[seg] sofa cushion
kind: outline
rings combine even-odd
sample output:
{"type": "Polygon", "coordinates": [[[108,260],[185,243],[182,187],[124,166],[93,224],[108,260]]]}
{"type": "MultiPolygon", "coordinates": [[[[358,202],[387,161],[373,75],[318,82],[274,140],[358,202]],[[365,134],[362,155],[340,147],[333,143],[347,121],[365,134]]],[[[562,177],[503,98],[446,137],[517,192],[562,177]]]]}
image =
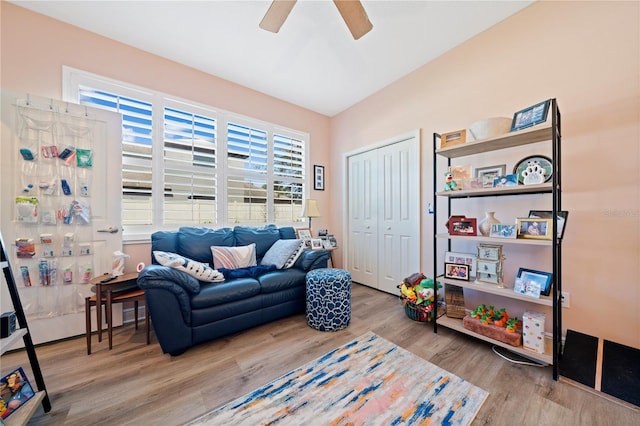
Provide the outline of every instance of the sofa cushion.
{"type": "Polygon", "coordinates": [[[291,267],[293,265],[304,249],[304,243],[302,239],[280,239],[273,244],[265,254],[261,261],[261,265],[275,265],[277,269],[285,269],[291,267]]]}
{"type": "Polygon", "coordinates": [[[299,269],[291,268],[291,269],[275,271],[267,273],[258,277],[258,281],[261,287],[262,293],[272,293],[300,286],[305,287],[305,279],[306,273],[299,269]]]}
{"type": "Polygon", "coordinates": [[[171,253],[155,250],[153,253],[155,259],[160,265],[168,267],[187,273],[200,281],[211,282],[219,282],[224,281],[224,276],[219,272],[213,269],[207,264],[195,261],[175,253],[171,253]]]}
{"type": "MultiPolygon", "coordinates": [[[[177,232],[173,231],[157,231],[152,234],[151,237],[152,250],[164,251],[165,252],[178,253],[178,245],[177,232]]],[[[158,264],[154,257],[152,255],[152,263],[158,264]]]]}
{"type": "Polygon", "coordinates": [[[227,247],[213,246],[210,248],[213,256],[213,264],[216,269],[222,268],[231,269],[245,268],[257,265],[256,260],[256,243],[252,243],[248,245],[236,247],[227,247]]]}
{"type": "Polygon", "coordinates": [[[280,239],[280,233],[278,228],[274,225],[268,225],[264,227],[254,227],[238,226],[234,227],[234,232],[237,246],[247,245],[252,243],[256,243],[256,256],[259,261],[262,258],[268,250],[276,241],[280,239]]]}
{"type": "Polygon", "coordinates": [[[283,239],[296,239],[297,237],[295,228],[290,226],[286,226],[288,227],[283,227],[279,228],[280,238],[283,239]]]}
{"type": "Polygon", "coordinates": [[[245,300],[259,294],[261,290],[260,285],[256,279],[250,278],[240,278],[227,281],[223,283],[215,285],[202,285],[199,293],[193,296],[191,300],[191,305],[193,310],[200,309],[232,302],[245,300]]]}
{"type": "MultiPolygon", "coordinates": [[[[234,327],[228,324],[229,321],[234,322],[241,321],[239,322],[248,323],[247,319],[242,317],[245,315],[252,317],[256,317],[256,312],[260,311],[262,307],[262,299],[259,295],[242,300],[196,309],[192,310],[192,325],[194,328],[194,339],[196,334],[204,328],[221,328],[224,334],[229,334],[230,329],[234,327]],[[201,329],[196,331],[199,327],[201,329]]],[[[242,329],[247,328],[245,324],[242,329]]]]}
{"type": "Polygon", "coordinates": [[[235,246],[236,244],[234,233],[231,228],[222,228],[214,230],[206,227],[181,227],[178,232],[178,248],[176,252],[197,261],[213,265],[212,259],[211,246],[235,246]]]}

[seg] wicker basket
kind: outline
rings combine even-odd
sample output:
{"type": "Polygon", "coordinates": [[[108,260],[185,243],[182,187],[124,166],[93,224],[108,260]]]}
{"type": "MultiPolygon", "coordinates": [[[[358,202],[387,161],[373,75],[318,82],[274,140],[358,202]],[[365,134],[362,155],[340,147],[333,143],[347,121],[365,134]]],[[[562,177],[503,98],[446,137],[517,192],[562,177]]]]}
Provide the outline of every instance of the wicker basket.
{"type": "Polygon", "coordinates": [[[422,305],[416,305],[415,303],[408,301],[406,298],[402,297],[400,298],[404,308],[405,314],[412,320],[420,322],[426,322],[431,321],[433,308],[433,303],[429,307],[422,305]]]}

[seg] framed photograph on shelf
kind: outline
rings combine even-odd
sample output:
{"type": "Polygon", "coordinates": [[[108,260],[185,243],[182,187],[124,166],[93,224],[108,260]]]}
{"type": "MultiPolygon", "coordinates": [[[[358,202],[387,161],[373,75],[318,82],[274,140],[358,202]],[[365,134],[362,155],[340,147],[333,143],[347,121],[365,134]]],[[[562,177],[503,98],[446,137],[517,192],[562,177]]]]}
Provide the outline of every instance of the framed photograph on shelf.
{"type": "Polygon", "coordinates": [[[310,241],[312,250],[319,250],[324,248],[322,240],[318,238],[311,238],[310,241]]]}
{"type": "Polygon", "coordinates": [[[468,236],[477,236],[477,218],[465,218],[467,217],[459,219],[449,219],[449,235],[468,236]]]}
{"type": "Polygon", "coordinates": [[[325,187],[325,185],[324,166],[316,165],[314,165],[314,189],[317,190],[324,191],[325,187]]]}
{"type": "Polygon", "coordinates": [[[495,238],[517,238],[517,232],[516,225],[500,224],[493,224],[490,233],[490,237],[495,238]]]}
{"type": "Polygon", "coordinates": [[[516,282],[514,286],[514,291],[521,294],[532,295],[535,297],[540,297],[538,295],[549,296],[552,282],[552,273],[523,268],[519,268],[516,278],[516,282]],[[535,296],[536,292],[538,296],[535,296]]]}
{"type": "Polygon", "coordinates": [[[300,228],[296,229],[297,238],[300,239],[310,239],[312,238],[311,231],[309,228],[300,228]]]}
{"type": "Polygon", "coordinates": [[[461,264],[449,263],[445,263],[445,278],[469,281],[469,265],[461,264]]]}
{"type": "Polygon", "coordinates": [[[547,100],[534,105],[516,112],[513,117],[510,131],[513,132],[517,131],[540,124],[546,121],[550,104],[550,100],[547,100]]]}
{"type": "MultiPolygon", "coordinates": [[[[557,211],[557,236],[560,240],[563,238],[566,221],[568,217],[568,211],[557,211]]],[[[552,219],[553,217],[552,211],[534,210],[530,210],[529,213],[528,218],[552,219]]]]}
{"type": "Polygon", "coordinates": [[[504,187],[517,186],[518,184],[518,178],[517,174],[508,174],[510,175],[506,175],[496,176],[493,181],[493,187],[499,188],[504,187]]]}
{"type": "Polygon", "coordinates": [[[18,368],[0,379],[0,388],[3,390],[0,398],[0,418],[5,419],[23,406],[25,402],[32,398],[35,394],[25,373],[22,368],[18,368]]]}
{"type": "Polygon", "coordinates": [[[537,239],[548,240],[552,240],[552,219],[530,218],[517,218],[517,238],[537,239]]]}
{"type": "Polygon", "coordinates": [[[452,175],[454,181],[455,181],[461,185],[466,180],[470,179],[472,176],[472,166],[469,164],[462,164],[460,165],[452,165],[449,167],[449,171],[452,175]]]}
{"type": "Polygon", "coordinates": [[[501,165],[493,166],[475,168],[474,172],[474,176],[477,181],[481,184],[483,188],[489,188],[493,187],[493,183],[495,178],[506,174],[506,164],[501,165]]]}
{"type": "Polygon", "coordinates": [[[466,253],[446,251],[445,253],[444,262],[454,264],[463,264],[469,266],[469,275],[473,276],[475,272],[476,268],[475,266],[477,258],[475,254],[470,253],[466,253]]]}
{"type": "Polygon", "coordinates": [[[466,129],[462,129],[464,130],[459,130],[441,134],[441,141],[440,148],[442,149],[451,147],[457,145],[464,144],[466,141],[466,129]]]}

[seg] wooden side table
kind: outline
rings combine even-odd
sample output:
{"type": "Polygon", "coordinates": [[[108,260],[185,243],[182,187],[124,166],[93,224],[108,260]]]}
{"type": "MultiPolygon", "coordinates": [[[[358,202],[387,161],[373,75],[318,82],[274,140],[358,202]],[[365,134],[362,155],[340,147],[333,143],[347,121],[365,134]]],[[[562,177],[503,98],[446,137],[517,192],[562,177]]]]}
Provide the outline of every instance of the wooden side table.
{"type": "MultiPolygon", "coordinates": [[[[103,300],[103,290],[116,291],[121,291],[138,289],[137,282],[138,272],[125,274],[105,283],[100,283],[106,278],[110,277],[110,274],[106,274],[99,276],[93,278],[90,283],[95,286],[96,300],[103,300]]],[[[102,322],[102,309],[96,309],[97,313],[98,333],[98,341],[102,342],[102,330],[101,326],[102,322]]]]}
{"type": "MultiPolygon", "coordinates": [[[[110,275],[109,274],[93,278],[90,283],[95,284],[95,296],[87,297],[85,301],[86,317],[87,354],[91,354],[91,306],[96,306],[98,341],[102,341],[102,305],[105,305],[109,345],[109,349],[112,349],[112,328],[113,324],[112,313],[112,304],[133,301],[135,304],[135,326],[138,330],[138,309],[139,301],[144,299],[144,291],[137,286],[137,273],[129,273],[118,277],[105,283],[101,282],[110,275]]],[[[148,309],[145,309],[146,331],[146,339],[148,345],[150,342],[150,319],[148,309]]]]}
{"type": "Polygon", "coordinates": [[[335,268],[333,258],[333,252],[338,248],[336,247],[333,247],[329,248],[324,248],[324,250],[328,251],[330,255],[330,257],[329,261],[331,264],[330,268],[335,268]]]}

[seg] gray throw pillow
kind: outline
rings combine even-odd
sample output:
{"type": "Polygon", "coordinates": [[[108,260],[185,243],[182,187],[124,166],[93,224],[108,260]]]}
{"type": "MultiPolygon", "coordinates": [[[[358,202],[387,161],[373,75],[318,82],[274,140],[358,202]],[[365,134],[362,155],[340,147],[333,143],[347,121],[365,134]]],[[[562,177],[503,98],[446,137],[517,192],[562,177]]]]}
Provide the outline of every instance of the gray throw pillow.
{"type": "Polygon", "coordinates": [[[304,244],[302,239],[281,239],[276,241],[266,253],[261,261],[261,265],[275,265],[277,269],[284,269],[291,268],[304,249],[304,244]]]}

